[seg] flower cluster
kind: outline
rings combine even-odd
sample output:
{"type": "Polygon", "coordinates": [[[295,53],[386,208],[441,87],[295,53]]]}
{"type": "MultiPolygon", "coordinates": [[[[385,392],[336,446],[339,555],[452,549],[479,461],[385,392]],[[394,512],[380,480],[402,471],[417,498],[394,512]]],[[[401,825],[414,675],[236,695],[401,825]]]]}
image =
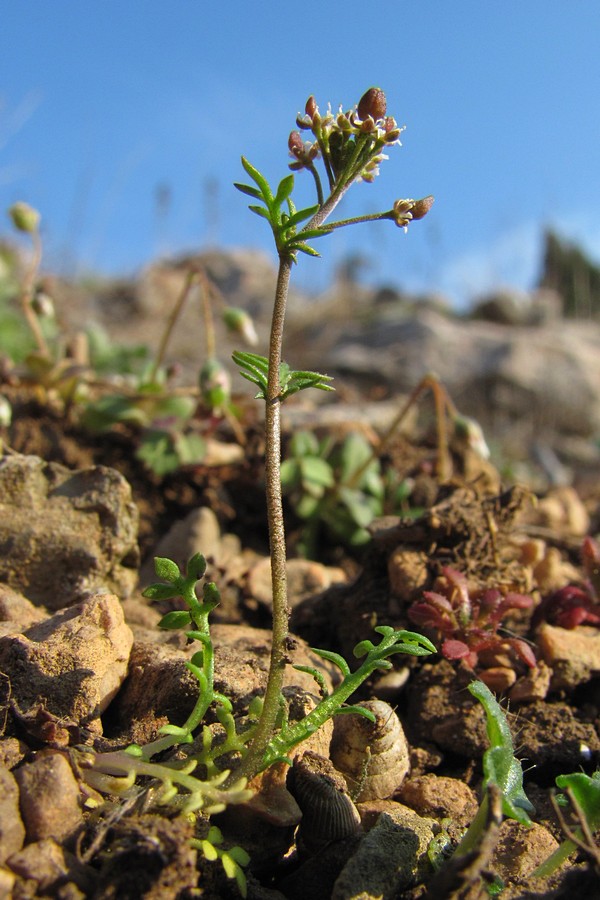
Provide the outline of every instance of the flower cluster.
{"type": "Polygon", "coordinates": [[[559,589],[543,600],[536,612],[534,625],[543,620],[567,629],[572,629],[582,624],[600,626],[600,544],[591,537],[585,537],[581,550],[581,558],[586,577],[582,586],[570,584],[559,589]]]}
{"type": "Polygon", "coordinates": [[[322,157],[327,171],[331,187],[338,183],[342,174],[347,181],[349,176],[354,180],[372,181],[378,172],[380,162],[387,158],[381,151],[386,146],[400,143],[399,139],[402,129],[393,117],[386,115],[387,108],[385,94],[380,88],[373,87],[366,92],[354,109],[344,112],[341,106],[337,114],[333,113],[329,105],[326,114],[321,114],[314,96],[309,97],[303,114],[298,114],[297,121],[298,128],[311,131],[315,138],[314,142],[304,141],[298,131],[293,131],[290,135],[288,146],[294,161],[289,167],[295,170],[311,167],[313,161],[318,155],[322,157]]]}
{"type": "Polygon", "coordinates": [[[536,664],[536,658],[529,644],[522,639],[502,636],[498,631],[503,619],[510,610],[530,608],[534,603],[531,597],[511,592],[503,594],[497,589],[480,589],[470,590],[465,576],[451,567],[444,567],[438,585],[439,591],[424,591],[422,599],[412,604],[408,611],[409,618],[418,626],[435,630],[442,638],[441,651],[445,659],[453,660],[462,659],[473,668],[483,663],[479,656],[484,653],[488,656],[511,653],[528,666],[533,668],[536,664]]]}

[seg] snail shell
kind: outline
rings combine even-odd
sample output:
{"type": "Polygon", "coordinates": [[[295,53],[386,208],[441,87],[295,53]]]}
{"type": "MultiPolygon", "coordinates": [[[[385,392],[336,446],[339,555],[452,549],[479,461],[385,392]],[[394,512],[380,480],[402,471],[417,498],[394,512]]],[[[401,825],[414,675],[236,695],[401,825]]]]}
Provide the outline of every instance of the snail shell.
{"type": "Polygon", "coordinates": [[[400,721],[391,706],[381,700],[372,700],[359,704],[374,713],[376,719],[374,723],[359,714],[348,714],[334,718],[334,733],[330,751],[331,759],[335,766],[345,777],[352,797],[358,802],[376,799],[387,799],[401,785],[409,771],[409,747],[400,721]]]}
{"type": "Polygon", "coordinates": [[[356,833],[360,828],[360,815],[348,793],[345,778],[337,772],[329,760],[312,751],[308,751],[296,759],[288,774],[287,783],[288,789],[295,799],[302,812],[298,838],[299,847],[310,853],[314,853],[328,844],[356,833]]]}

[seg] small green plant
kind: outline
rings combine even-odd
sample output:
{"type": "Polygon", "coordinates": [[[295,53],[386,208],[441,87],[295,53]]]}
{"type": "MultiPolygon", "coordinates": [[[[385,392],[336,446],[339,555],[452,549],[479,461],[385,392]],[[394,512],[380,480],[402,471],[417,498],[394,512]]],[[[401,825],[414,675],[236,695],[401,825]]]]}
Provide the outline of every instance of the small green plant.
{"type": "Polygon", "coordinates": [[[598,770],[591,776],[581,772],[557,776],[556,783],[565,793],[554,798],[556,812],[566,837],[554,853],[533,872],[533,877],[546,877],[557,871],[572,854],[579,848],[592,859],[597,870],[600,870],[600,852],[593,835],[600,827],[600,771],[598,770]],[[577,824],[572,827],[567,824],[564,810],[570,808],[577,824]]]}
{"type": "Polygon", "coordinates": [[[322,526],[335,538],[350,546],[359,546],[369,539],[367,527],[373,519],[384,512],[386,487],[380,464],[367,440],[359,433],[351,433],[339,444],[329,436],[320,441],[311,432],[299,431],[294,434],[289,445],[289,455],[282,463],[281,476],[284,493],[289,496],[295,512],[305,523],[301,548],[303,553],[310,557],[314,556],[322,526]],[[359,477],[355,479],[355,473],[360,469],[359,477]]]}
{"type": "MultiPolygon", "coordinates": [[[[503,815],[526,825],[532,824],[529,815],[534,812],[534,808],[524,792],[522,765],[515,755],[512,736],[506,714],[490,690],[482,681],[475,680],[468,687],[469,691],[482,705],[486,713],[487,733],[491,745],[484,754],[483,763],[484,778],[483,790],[492,785],[500,792],[503,815]]],[[[478,813],[457,848],[456,854],[465,853],[478,839],[482,822],[486,817],[488,796],[486,793],[478,813]]]]}
{"type": "Polygon", "coordinates": [[[216,355],[215,345],[213,302],[221,304],[223,319],[227,328],[252,344],[256,337],[251,319],[244,310],[228,307],[200,268],[194,267],[188,272],[182,288],[169,317],[154,359],[147,362],[141,370],[130,364],[140,362],[140,347],[133,354],[109,353],[96,333],[89,357],[92,364],[98,357],[106,372],[109,364],[126,366],[129,373],[128,384],[117,390],[109,384],[105,393],[86,403],[80,418],[84,427],[97,432],[109,431],[117,424],[128,424],[139,430],[136,456],[160,478],[184,466],[203,462],[206,452],[206,442],[202,433],[209,428],[211,421],[224,417],[229,420],[237,437],[241,439],[235,416],[235,409],[231,401],[230,376],[216,355]],[[164,367],[165,354],[175,325],[193,289],[198,284],[201,290],[206,358],[198,375],[198,391],[191,390],[178,391],[170,385],[169,370],[164,367]]]}
{"type": "Polygon", "coordinates": [[[200,850],[207,862],[219,860],[228,878],[235,879],[242,897],[247,897],[247,884],[243,867],[247,866],[250,861],[248,853],[242,848],[238,846],[226,848],[222,847],[223,841],[223,834],[217,826],[211,825],[205,838],[190,840],[191,846],[200,850]]]}
{"type": "MultiPolygon", "coordinates": [[[[85,781],[96,790],[123,797],[128,796],[144,780],[152,791],[153,802],[206,822],[208,817],[232,805],[243,803],[253,795],[247,786],[247,773],[253,775],[282,760],[290,764],[289,752],[335,715],[354,712],[375,720],[373,713],[360,706],[347,705],[346,701],[374,671],[391,669],[390,656],[400,653],[418,656],[434,653],[435,647],[421,635],[384,626],[374,629],[381,636],[377,645],[366,639],[353,648],[355,657],[362,660],[354,673],[340,654],[324,650],[313,650],[317,655],[335,665],[340,673],[341,681],[329,694],[322,674],[314,667],[296,666],[299,671],[311,673],[320,687],[321,698],[312,711],[297,722],[289,722],[285,702],[280,698],[275,729],[260,758],[251,769],[244,763],[249,755],[248,746],[256,736],[262,703],[259,697],[251,704],[247,720],[241,726],[234,717],[231,701],[214,688],[214,649],[210,632],[209,616],[219,601],[219,593],[214,582],[204,582],[200,600],[196,593],[196,585],[206,572],[206,561],[200,553],[188,560],[185,572],[167,558],[155,559],[156,574],[164,580],[148,587],[143,594],[153,600],[183,599],[187,609],[168,612],[158,624],[167,630],[184,629],[187,639],[198,642],[200,648],[185,665],[198,682],[198,699],[183,725],[164,724],[155,740],[143,746],[134,744],[122,750],[93,754],[87,751],[76,752],[76,759],[85,781]],[[209,707],[213,708],[221,728],[220,740],[215,740],[214,730],[202,723],[209,707]],[[220,770],[219,761],[224,757],[235,758],[233,768],[220,770]],[[165,759],[163,754],[175,747],[181,748],[177,760],[165,759]],[[200,727],[199,750],[190,748],[200,727]]],[[[210,830],[205,838],[194,839],[193,844],[210,860],[220,859],[226,874],[237,881],[241,892],[245,897],[245,878],[242,867],[249,861],[243,848],[221,849],[222,836],[218,830],[210,830]]]]}

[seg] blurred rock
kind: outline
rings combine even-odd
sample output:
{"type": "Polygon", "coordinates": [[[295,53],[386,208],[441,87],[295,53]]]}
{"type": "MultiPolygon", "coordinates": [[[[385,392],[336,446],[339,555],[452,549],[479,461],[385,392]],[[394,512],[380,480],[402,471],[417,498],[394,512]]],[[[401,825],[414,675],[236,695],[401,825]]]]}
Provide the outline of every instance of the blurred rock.
{"type": "Polygon", "coordinates": [[[33,604],[53,610],[60,609],[80,600],[90,591],[101,589],[111,590],[122,596],[128,596],[136,582],[139,557],[137,542],[138,512],[133,501],[129,484],[116,470],[102,466],[72,471],[56,463],[48,463],[38,457],[13,454],[0,458],[0,579],[27,597],[33,604]]]}
{"type": "Polygon", "coordinates": [[[19,790],[14,775],[4,766],[0,764],[0,864],[4,864],[7,858],[22,848],[25,837],[25,828],[19,811],[19,790]]]}
{"type": "Polygon", "coordinates": [[[13,702],[22,715],[39,709],[73,724],[97,727],[99,717],[117,692],[126,675],[129,655],[133,640],[131,631],[124,621],[123,611],[117,597],[109,594],[96,594],[77,605],[61,611],[41,623],[35,624],[21,634],[6,635],[0,639],[0,669],[10,677],[13,702]]]}
{"type": "Polygon", "coordinates": [[[38,753],[33,761],[26,763],[16,770],[15,776],[19,786],[21,815],[25,824],[28,842],[52,838],[59,842],[70,839],[83,823],[79,786],[67,757],[62,753],[52,750],[43,750],[38,753]]]}

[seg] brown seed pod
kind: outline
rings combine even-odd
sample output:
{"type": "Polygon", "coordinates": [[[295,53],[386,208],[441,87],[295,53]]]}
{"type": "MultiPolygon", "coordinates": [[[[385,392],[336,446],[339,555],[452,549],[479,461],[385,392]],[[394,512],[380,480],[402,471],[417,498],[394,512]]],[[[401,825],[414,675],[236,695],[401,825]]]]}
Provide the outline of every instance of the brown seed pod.
{"type": "Polygon", "coordinates": [[[311,751],[307,751],[300,757],[296,759],[288,774],[287,786],[302,811],[298,840],[299,848],[313,853],[330,843],[350,836],[360,830],[360,815],[348,793],[345,779],[335,769],[329,760],[311,751]]]}
{"type": "Polygon", "coordinates": [[[401,785],[409,770],[409,749],[400,721],[391,706],[381,700],[372,700],[360,704],[376,716],[375,724],[359,714],[351,714],[335,717],[334,722],[334,734],[331,745],[331,758],[335,766],[345,777],[352,797],[358,802],[375,799],[387,799],[401,785]]]}

